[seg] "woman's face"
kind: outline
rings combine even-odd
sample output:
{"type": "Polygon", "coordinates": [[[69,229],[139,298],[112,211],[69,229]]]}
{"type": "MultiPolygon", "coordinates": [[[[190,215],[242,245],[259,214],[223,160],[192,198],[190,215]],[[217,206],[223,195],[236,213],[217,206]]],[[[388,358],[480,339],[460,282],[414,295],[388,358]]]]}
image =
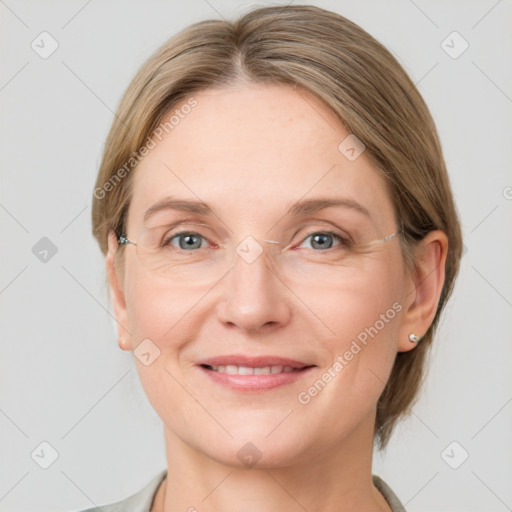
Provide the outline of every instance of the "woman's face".
{"type": "Polygon", "coordinates": [[[409,289],[397,237],[370,245],[358,252],[335,234],[358,244],[384,238],[398,230],[392,203],[384,181],[361,150],[324,104],[313,96],[286,86],[251,85],[208,91],[193,95],[197,103],[193,108],[174,107],[164,120],[178,110],[171,128],[161,133],[133,176],[133,193],[127,220],[127,237],[139,246],[125,245],[125,271],[120,284],[122,300],[115,304],[118,320],[127,328],[142,385],[154,409],[163,420],[168,436],[215,460],[236,465],[259,463],[263,466],[283,466],[318,457],[344,442],[372,435],[377,401],[387,380],[400,345],[402,316],[407,309],[409,289]],[[196,209],[150,208],[168,200],[207,204],[210,213],[196,209]],[[340,204],[318,209],[317,199],[342,200],[340,204]],[[309,207],[288,210],[299,201],[309,207]]]}

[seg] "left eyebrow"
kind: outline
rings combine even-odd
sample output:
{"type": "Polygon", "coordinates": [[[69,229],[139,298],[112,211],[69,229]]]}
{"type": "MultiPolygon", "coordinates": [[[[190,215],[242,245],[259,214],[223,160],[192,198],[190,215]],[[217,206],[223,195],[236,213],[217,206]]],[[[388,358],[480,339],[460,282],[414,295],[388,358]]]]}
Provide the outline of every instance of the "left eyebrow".
{"type": "Polygon", "coordinates": [[[367,208],[354,200],[349,198],[316,198],[312,199],[299,201],[291,205],[286,215],[300,216],[301,215],[309,215],[318,211],[331,207],[343,207],[353,209],[361,213],[370,218],[372,218],[367,208]]]}

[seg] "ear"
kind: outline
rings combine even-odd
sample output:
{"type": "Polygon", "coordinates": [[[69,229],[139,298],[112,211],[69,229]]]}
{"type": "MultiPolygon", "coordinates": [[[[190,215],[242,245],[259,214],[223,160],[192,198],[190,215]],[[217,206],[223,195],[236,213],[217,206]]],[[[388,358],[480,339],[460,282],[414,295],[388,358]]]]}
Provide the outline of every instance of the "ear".
{"type": "Polygon", "coordinates": [[[119,347],[123,350],[130,351],[132,350],[128,328],[129,323],[124,293],[124,274],[123,269],[116,268],[116,254],[118,246],[117,237],[114,231],[110,230],[108,234],[108,250],[105,262],[110,294],[114,311],[114,315],[117,326],[118,342],[119,347]]]}
{"type": "Polygon", "coordinates": [[[403,352],[413,349],[417,344],[410,341],[409,336],[412,332],[421,339],[430,326],[435,316],[445,278],[445,268],[448,245],[448,239],[444,231],[436,230],[429,233],[414,249],[416,266],[411,275],[408,276],[404,301],[404,312],[399,330],[398,351],[403,352]]]}

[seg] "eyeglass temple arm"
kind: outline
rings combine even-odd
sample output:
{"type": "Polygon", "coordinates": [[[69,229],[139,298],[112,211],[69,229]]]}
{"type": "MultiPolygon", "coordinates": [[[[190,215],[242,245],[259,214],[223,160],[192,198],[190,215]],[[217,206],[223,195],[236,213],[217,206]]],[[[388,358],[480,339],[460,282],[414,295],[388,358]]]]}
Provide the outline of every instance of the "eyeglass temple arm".
{"type": "Polygon", "coordinates": [[[136,245],[136,243],[131,241],[128,239],[127,238],[125,234],[122,234],[118,236],[118,244],[121,245],[125,245],[129,244],[136,245]]]}

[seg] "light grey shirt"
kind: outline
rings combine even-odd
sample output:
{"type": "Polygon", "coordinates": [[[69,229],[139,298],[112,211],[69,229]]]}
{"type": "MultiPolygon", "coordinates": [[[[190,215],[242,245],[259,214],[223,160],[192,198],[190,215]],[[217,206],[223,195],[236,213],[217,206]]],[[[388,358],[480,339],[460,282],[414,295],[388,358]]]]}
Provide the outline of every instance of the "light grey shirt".
{"type": "MultiPolygon", "coordinates": [[[[150,512],[155,496],[160,484],[167,477],[167,468],[158,474],[138,492],[120,501],[110,504],[79,511],[77,512],[150,512]]],[[[406,512],[406,510],[392,490],[378,475],[372,475],[373,483],[382,494],[388,503],[393,512],[406,512]]]]}

